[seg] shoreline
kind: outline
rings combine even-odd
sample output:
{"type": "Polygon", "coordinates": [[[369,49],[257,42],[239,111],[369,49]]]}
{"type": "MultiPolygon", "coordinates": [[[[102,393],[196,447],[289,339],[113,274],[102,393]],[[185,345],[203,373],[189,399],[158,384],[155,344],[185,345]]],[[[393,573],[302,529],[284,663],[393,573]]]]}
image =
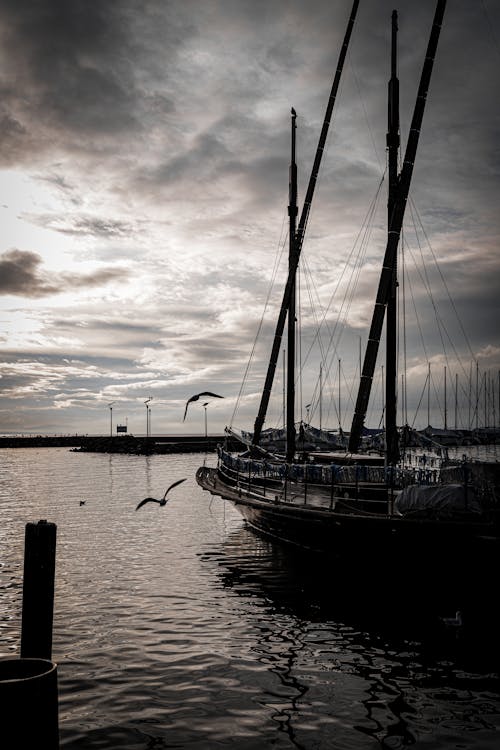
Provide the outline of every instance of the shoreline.
{"type": "Polygon", "coordinates": [[[23,448],[64,447],[72,448],[76,452],[94,452],[144,454],[192,453],[216,450],[217,445],[224,441],[225,435],[206,436],[186,435],[159,435],[147,437],[136,437],[132,435],[105,436],[72,435],[64,436],[0,436],[0,448],[23,448]]]}

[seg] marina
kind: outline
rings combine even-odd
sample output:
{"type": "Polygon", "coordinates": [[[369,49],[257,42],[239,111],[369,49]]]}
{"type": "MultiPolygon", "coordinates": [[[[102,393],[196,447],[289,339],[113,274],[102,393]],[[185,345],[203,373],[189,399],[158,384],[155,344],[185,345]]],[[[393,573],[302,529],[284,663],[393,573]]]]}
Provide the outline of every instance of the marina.
{"type": "Polygon", "coordinates": [[[359,0],[263,3],[151,1],[145,4],[6,4],[0,11],[3,98],[0,188],[3,225],[0,252],[0,747],[9,750],[399,750],[498,750],[500,731],[500,648],[497,594],[500,563],[500,345],[498,339],[498,101],[493,95],[499,54],[499,10],[492,2],[364,3],[359,0]]]}

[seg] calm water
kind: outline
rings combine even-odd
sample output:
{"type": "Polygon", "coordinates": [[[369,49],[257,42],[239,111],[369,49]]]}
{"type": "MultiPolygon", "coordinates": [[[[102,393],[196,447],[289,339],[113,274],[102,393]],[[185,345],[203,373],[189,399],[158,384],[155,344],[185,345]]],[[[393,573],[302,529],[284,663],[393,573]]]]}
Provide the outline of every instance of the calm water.
{"type": "MultiPolygon", "coordinates": [[[[75,453],[64,449],[5,449],[0,452],[0,657],[19,656],[24,524],[44,518],[57,524],[58,532],[53,658],[58,664],[62,748],[179,748],[191,750],[231,747],[245,748],[365,749],[406,747],[497,750],[500,736],[500,692],[497,627],[485,621],[495,614],[487,608],[468,637],[441,626],[438,616],[451,616],[460,603],[447,593],[428,600],[416,581],[400,576],[395,584],[391,570],[374,560],[368,571],[355,572],[333,566],[326,570],[260,538],[246,528],[236,510],[198,488],[193,477],[204,455],[132,456],[75,453]],[[146,495],[160,497],[171,482],[184,477],[189,479],[174,490],[166,507],[149,504],[136,513],[135,504],[146,495]]],[[[498,571],[485,571],[480,591],[498,595],[498,571]]],[[[405,561],[395,561],[394,570],[404,571],[405,561]]]]}

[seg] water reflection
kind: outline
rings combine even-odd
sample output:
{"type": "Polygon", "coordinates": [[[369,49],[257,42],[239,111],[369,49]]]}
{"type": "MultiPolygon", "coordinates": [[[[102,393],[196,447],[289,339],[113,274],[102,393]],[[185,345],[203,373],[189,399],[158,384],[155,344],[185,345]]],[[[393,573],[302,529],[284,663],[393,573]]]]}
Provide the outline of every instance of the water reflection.
{"type": "Polygon", "coordinates": [[[420,577],[421,570],[380,567],[367,573],[338,560],[335,564],[316,555],[304,555],[287,546],[268,541],[243,526],[231,532],[223,543],[200,555],[205,565],[215,568],[221,587],[246,602],[245,617],[250,621],[255,610],[255,652],[279,683],[269,693],[268,707],[274,708],[273,719],[295,747],[307,748],[311,731],[317,736],[338,737],[345,729],[348,710],[352,728],[384,747],[393,748],[415,744],[422,732],[430,734],[424,714],[453,733],[472,731],[481,723],[492,729],[484,719],[484,711],[493,710],[498,698],[498,648],[495,628],[486,636],[484,617],[491,609],[491,595],[484,604],[485,588],[461,569],[457,577],[440,571],[420,577]],[[440,616],[461,606],[464,610],[466,627],[457,633],[446,629],[440,616]],[[456,695],[468,694],[470,715],[450,731],[450,717],[456,714],[456,695]],[[488,706],[488,699],[476,701],[474,694],[491,691],[496,697],[488,706]],[[321,708],[314,702],[321,686],[321,708]],[[442,710],[433,716],[432,704],[442,710]],[[345,705],[351,693],[355,703],[345,705]],[[474,669],[475,675],[472,685],[469,675],[474,669]],[[331,695],[331,701],[324,701],[325,694],[331,695]]]}

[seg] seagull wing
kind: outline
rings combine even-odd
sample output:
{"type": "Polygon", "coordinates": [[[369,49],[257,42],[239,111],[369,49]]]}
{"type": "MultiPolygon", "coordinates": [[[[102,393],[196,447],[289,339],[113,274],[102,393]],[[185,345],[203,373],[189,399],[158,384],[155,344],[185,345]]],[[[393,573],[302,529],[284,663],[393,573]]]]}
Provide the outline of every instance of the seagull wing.
{"type": "Polygon", "coordinates": [[[144,499],[136,506],[136,510],[140,509],[143,506],[147,503],[152,501],[153,502],[159,502],[157,503],[161,502],[155,498],[149,497],[148,497],[144,499]]]}
{"type": "Polygon", "coordinates": [[[188,407],[190,403],[195,401],[198,400],[201,394],[196,394],[191,397],[190,397],[186,403],[184,417],[183,421],[185,421],[185,420],[187,413],[188,407]]]}
{"type": "Polygon", "coordinates": [[[183,420],[184,422],[187,414],[188,406],[191,402],[197,401],[201,396],[208,396],[218,398],[224,398],[224,397],[214,393],[210,392],[201,392],[190,397],[186,403],[184,416],[183,420]]]}
{"type": "Polygon", "coordinates": [[[169,486],[166,491],[163,497],[165,499],[169,491],[186,480],[188,478],[182,478],[184,479],[178,480],[169,486]]]}

